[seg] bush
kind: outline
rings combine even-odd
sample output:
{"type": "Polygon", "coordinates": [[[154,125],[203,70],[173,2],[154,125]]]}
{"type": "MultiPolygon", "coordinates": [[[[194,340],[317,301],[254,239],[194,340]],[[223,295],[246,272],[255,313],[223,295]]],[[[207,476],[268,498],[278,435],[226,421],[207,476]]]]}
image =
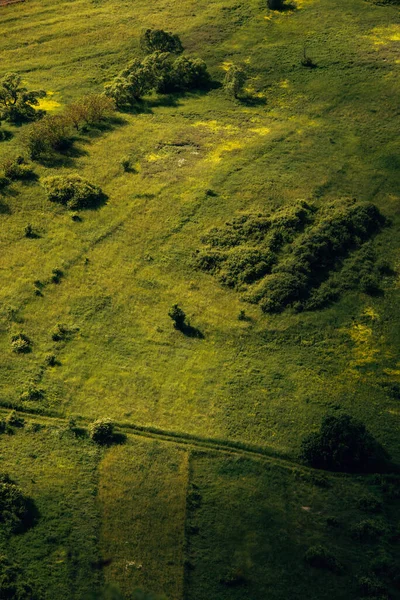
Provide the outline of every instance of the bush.
{"type": "Polygon", "coordinates": [[[33,170],[30,166],[26,164],[25,159],[21,156],[19,156],[14,159],[8,159],[3,162],[3,169],[5,177],[11,180],[26,180],[34,178],[35,174],[33,170]]]}
{"type": "Polygon", "coordinates": [[[8,426],[21,428],[25,426],[25,421],[23,417],[19,416],[16,410],[13,410],[7,417],[5,421],[8,426]]]}
{"type": "Polygon", "coordinates": [[[352,537],[360,541],[365,542],[375,541],[383,535],[387,533],[387,527],[385,523],[380,520],[366,519],[354,525],[351,530],[352,537]]]}
{"type": "Polygon", "coordinates": [[[326,569],[338,574],[338,573],[342,572],[343,568],[341,564],[331,552],[321,545],[316,545],[309,548],[306,552],[304,557],[306,562],[311,566],[315,568],[326,569]]]}
{"type": "Polygon", "coordinates": [[[285,0],[267,0],[267,5],[270,10],[278,10],[276,11],[284,10],[286,6],[285,4],[285,0]]]}
{"type": "Polygon", "coordinates": [[[178,35],[167,32],[163,30],[153,29],[147,29],[140,38],[140,45],[144,53],[149,54],[158,51],[179,54],[183,52],[183,47],[180,39],[178,35]]]}
{"type": "Polygon", "coordinates": [[[366,512],[374,513],[378,513],[382,511],[383,506],[381,501],[373,495],[369,494],[364,494],[358,499],[357,504],[360,509],[366,512]]]}
{"type": "Polygon", "coordinates": [[[17,73],[7,73],[0,81],[0,118],[13,123],[19,123],[25,121],[32,121],[44,115],[44,111],[35,110],[35,106],[39,105],[39,99],[46,96],[46,92],[42,91],[29,91],[21,85],[22,79],[17,73]]]}
{"type": "Polygon", "coordinates": [[[9,561],[6,556],[0,554],[0,598],[3,600],[35,600],[38,598],[29,582],[25,580],[23,570],[16,564],[9,561]]]}
{"type": "Polygon", "coordinates": [[[155,82],[154,74],[150,64],[143,62],[138,59],[135,59],[129,63],[111,83],[105,86],[105,95],[114,100],[117,107],[122,108],[134,106],[144,95],[153,89],[155,82]]]}
{"type": "Polygon", "coordinates": [[[205,62],[199,58],[191,59],[181,56],[175,60],[173,64],[172,75],[173,89],[170,91],[185,91],[199,89],[206,89],[210,84],[211,78],[208,72],[205,62]]]}
{"type": "Polygon", "coordinates": [[[172,320],[175,328],[179,330],[183,330],[186,325],[185,321],[186,319],[186,315],[184,311],[180,308],[178,304],[174,304],[171,308],[168,313],[168,315],[172,320]]]}
{"type": "Polygon", "coordinates": [[[32,502],[23,494],[21,489],[13,482],[7,474],[0,474],[0,522],[6,529],[10,533],[15,533],[23,531],[29,526],[32,515],[32,502]]]}
{"type": "Polygon", "coordinates": [[[54,329],[52,333],[52,340],[57,342],[66,340],[70,336],[71,332],[69,328],[64,325],[60,323],[58,323],[54,329]]]}
{"type": "Polygon", "coordinates": [[[363,576],[358,579],[358,584],[360,592],[363,597],[381,597],[387,590],[385,585],[375,577],[363,576]]]}
{"type": "Polygon", "coordinates": [[[13,352],[20,354],[23,353],[29,353],[31,350],[32,343],[29,337],[22,333],[12,336],[11,343],[13,352]]]}
{"type": "Polygon", "coordinates": [[[30,156],[34,160],[52,155],[56,152],[61,152],[66,150],[72,146],[72,138],[71,121],[64,115],[51,115],[45,117],[39,121],[30,125],[24,137],[25,143],[30,156]]]}
{"type": "Polygon", "coordinates": [[[346,414],[337,416],[329,415],[323,418],[319,432],[308,435],[302,442],[301,455],[302,460],[314,468],[326,469],[334,471],[355,472],[367,472],[381,469],[389,457],[387,453],[366,429],[363,423],[346,414]]]}
{"type": "Polygon", "coordinates": [[[100,445],[107,445],[113,442],[114,438],[114,423],[110,419],[106,418],[97,420],[90,425],[89,432],[90,438],[95,442],[100,445]]]}
{"type": "Polygon", "coordinates": [[[44,395],[44,391],[42,388],[38,388],[35,383],[30,383],[27,388],[21,395],[20,397],[21,401],[39,401],[43,399],[45,394],[44,395]]]}
{"type": "Polygon", "coordinates": [[[113,99],[101,94],[92,94],[86,96],[75,102],[68,105],[65,110],[65,115],[67,119],[71,121],[72,124],[78,131],[82,125],[89,126],[97,125],[111,117],[114,113],[115,105],[113,99]]]}
{"type": "Polygon", "coordinates": [[[233,64],[227,71],[225,75],[223,84],[225,91],[234,96],[234,98],[238,98],[239,95],[243,90],[247,77],[245,71],[241,68],[233,64]]]}
{"type": "Polygon", "coordinates": [[[104,195],[99,187],[77,174],[70,174],[70,175],[46,177],[43,181],[43,185],[46,191],[48,199],[52,202],[56,202],[66,206],[72,210],[76,210],[92,208],[98,205],[104,197],[104,195]]]}

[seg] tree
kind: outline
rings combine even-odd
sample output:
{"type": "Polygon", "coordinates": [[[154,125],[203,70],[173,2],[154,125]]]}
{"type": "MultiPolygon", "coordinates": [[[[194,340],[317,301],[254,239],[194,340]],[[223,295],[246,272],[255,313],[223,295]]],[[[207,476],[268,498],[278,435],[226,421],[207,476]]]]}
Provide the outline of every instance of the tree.
{"type": "Polygon", "coordinates": [[[176,59],[173,64],[173,74],[172,74],[175,90],[180,91],[185,91],[193,89],[206,89],[210,84],[211,78],[208,72],[206,63],[202,59],[198,58],[192,59],[181,56],[176,59]]]}
{"type": "Polygon", "coordinates": [[[39,105],[39,99],[46,96],[46,92],[42,90],[36,91],[30,91],[22,85],[22,79],[17,73],[7,73],[0,81],[0,117],[5,120],[15,123],[19,122],[35,120],[44,115],[44,111],[35,110],[34,107],[39,105]]]}
{"type": "Polygon", "coordinates": [[[346,414],[336,415],[326,415],[322,421],[319,432],[312,433],[304,438],[301,448],[301,458],[312,467],[334,471],[353,472],[369,472],[380,469],[390,456],[367,430],[364,424],[358,420],[346,414]]]}
{"type": "Polygon", "coordinates": [[[239,94],[243,91],[244,85],[247,79],[245,71],[242,68],[232,64],[226,73],[223,84],[224,88],[229,94],[233,94],[234,98],[238,98],[239,94]]]}
{"type": "Polygon", "coordinates": [[[147,93],[153,89],[155,82],[152,66],[149,62],[141,61],[138,59],[133,59],[120,73],[111,83],[105,86],[105,95],[113,99],[119,108],[132,107],[147,93]]]}
{"type": "Polygon", "coordinates": [[[64,151],[72,145],[72,138],[71,121],[64,115],[59,115],[50,115],[46,116],[41,120],[31,124],[24,137],[27,148],[31,158],[35,160],[50,155],[56,151],[64,151]]]}
{"type": "Polygon", "coordinates": [[[91,439],[98,444],[103,445],[107,445],[111,443],[114,439],[114,424],[108,417],[103,419],[99,419],[94,422],[90,425],[89,432],[91,439]]]}
{"type": "Polygon", "coordinates": [[[70,104],[66,107],[65,112],[66,118],[70,120],[73,126],[78,130],[84,125],[89,126],[98,124],[112,116],[115,106],[113,99],[101,94],[91,94],[85,96],[77,101],[70,104]]]}
{"type": "Polygon", "coordinates": [[[168,313],[169,316],[172,320],[176,329],[181,330],[185,328],[186,322],[185,324],[186,316],[186,315],[184,311],[180,308],[178,304],[174,304],[171,308],[168,313]]]}
{"type": "Polygon", "coordinates": [[[285,0],[267,0],[267,5],[270,10],[283,10],[285,7],[285,0]]]}
{"type": "Polygon", "coordinates": [[[147,29],[140,38],[140,45],[144,53],[149,54],[153,53],[157,51],[178,54],[182,53],[184,50],[180,39],[178,35],[167,32],[163,30],[153,29],[147,29]]]}

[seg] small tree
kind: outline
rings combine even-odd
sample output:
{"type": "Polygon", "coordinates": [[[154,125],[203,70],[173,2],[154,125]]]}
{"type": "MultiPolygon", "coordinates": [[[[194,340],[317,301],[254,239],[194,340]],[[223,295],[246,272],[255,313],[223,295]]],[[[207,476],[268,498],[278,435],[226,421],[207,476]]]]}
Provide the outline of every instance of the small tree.
{"type": "Polygon", "coordinates": [[[152,90],[154,86],[154,75],[151,66],[137,59],[133,59],[120,73],[111,83],[105,86],[105,95],[115,101],[117,107],[121,108],[134,106],[144,95],[152,90]]]}
{"type": "Polygon", "coordinates": [[[31,124],[28,130],[25,134],[25,143],[30,156],[34,160],[51,155],[55,152],[59,152],[68,149],[72,144],[72,138],[71,121],[64,115],[49,115],[37,122],[31,124]]]}
{"type": "Polygon", "coordinates": [[[99,419],[95,421],[90,425],[89,432],[90,438],[95,442],[100,445],[107,445],[111,443],[114,439],[114,424],[108,417],[103,419],[99,419]]]}
{"type": "Polygon", "coordinates": [[[285,6],[285,0],[267,0],[267,5],[270,10],[275,10],[279,11],[280,10],[284,10],[285,6]]]}
{"type": "Polygon", "coordinates": [[[180,39],[178,35],[167,32],[163,30],[153,29],[147,29],[140,38],[140,46],[144,53],[149,54],[158,51],[179,54],[183,52],[183,47],[180,39]]]}
{"type": "Polygon", "coordinates": [[[178,304],[174,304],[171,308],[168,313],[169,316],[172,320],[176,329],[180,330],[184,329],[185,325],[186,315],[184,311],[180,308],[178,304]]]}
{"type": "Polygon", "coordinates": [[[325,416],[321,424],[320,431],[306,436],[302,443],[301,454],[302,459],[312,467],[336,471],[353,472],[374,471],[382,467],[389,455],[367,430],[364,424],[356,419],[346,414],[342,414],[338,416],[332,415],[325,416]]]}
{"type": "Polygon", "coordinates": [[[36,91],[30,91],[22,85],[22,79],[17,73],[7,73],[0,81],[0,117],[10,122],[18,122],[35,120],[44,115],[44,111],[37,111],[34,107],[39,105],[39,99],[46,96],[46,92],[42,90],[36,91]]]}
{"type": "Polygon", "coordinates": [[[84,125],[89,126],[96,125],[111,117],[114,111],[115,107],[113,99],[101,94],[90,94],[73,103],[69,104],[66,108],[65,113],[66,117],[70,120],[73,126],[78,130],[84,125]]]}
{"type": "Polygon", "coordinates": [[[242,68],[232,64],[226,73],[223,84],[225,91],[233,95],[236,99],[243,91],[244,85],[246,81],[247,77],[245,72],[242,68]]]}

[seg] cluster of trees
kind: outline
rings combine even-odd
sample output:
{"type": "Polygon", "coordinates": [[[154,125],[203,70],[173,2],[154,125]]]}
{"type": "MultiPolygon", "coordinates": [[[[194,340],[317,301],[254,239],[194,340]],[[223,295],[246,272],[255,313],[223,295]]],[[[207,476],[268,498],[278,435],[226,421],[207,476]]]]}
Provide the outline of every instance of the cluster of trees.
{"type": "Polygon", "coordinates": [[[22,77],[15,73],[7,73],[0,81],[0,120],[4,120],[14,124],[23,122],[32,121],[37,119],[44,115],[44,111],[35,109],[39,104],[40,99],[46,96],[46,92],[42,90],[36,91],[30,91],[22,85],[22,77]]]}
{"type": "Polygon", "coordinates": [[[47,195],[48,200],[65,206],[72,210],[78,210],[82,209],[93,208],[102,202],[105,197],[100,187],[94,184],[77,174],[71,174],[60,176],[51,176],[44,179],[42,183],[47,195]]]}

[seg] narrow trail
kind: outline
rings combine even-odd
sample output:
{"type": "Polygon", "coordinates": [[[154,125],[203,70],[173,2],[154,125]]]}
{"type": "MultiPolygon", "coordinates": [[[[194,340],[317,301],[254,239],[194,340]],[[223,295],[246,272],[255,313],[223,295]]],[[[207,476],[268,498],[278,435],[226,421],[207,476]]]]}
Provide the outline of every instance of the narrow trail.
{"type": "MultiPolygon", "coordinates": [[[[193,434],[165,430],[148,426],[143,426],[126,422],[114,422],[118,433],[147,438],[190,448],[194,450],[232,454],[246,458],[259,459],[271,461],[284,467],[301,466],[289,456],[270,447],[263,447],[230,440],[208,438],[193,434]]],[[[18,412],[26,416],[30,421],[49,426],[66,426],[67,418],[55,414],[42,412],[38,413],[21,408],[18,412]]],[[[78,416],[76,420],[77,427],[87,428],[92,419],[78,416]]],[[[12,408],[0,407],[0,418],[6,417],[12,408]]]]}
{"type": "Polygon", "coordinates": [[[24,0],[0,0],[0,7],[3,6],[14,4],[26,1],[24,0]]]}

